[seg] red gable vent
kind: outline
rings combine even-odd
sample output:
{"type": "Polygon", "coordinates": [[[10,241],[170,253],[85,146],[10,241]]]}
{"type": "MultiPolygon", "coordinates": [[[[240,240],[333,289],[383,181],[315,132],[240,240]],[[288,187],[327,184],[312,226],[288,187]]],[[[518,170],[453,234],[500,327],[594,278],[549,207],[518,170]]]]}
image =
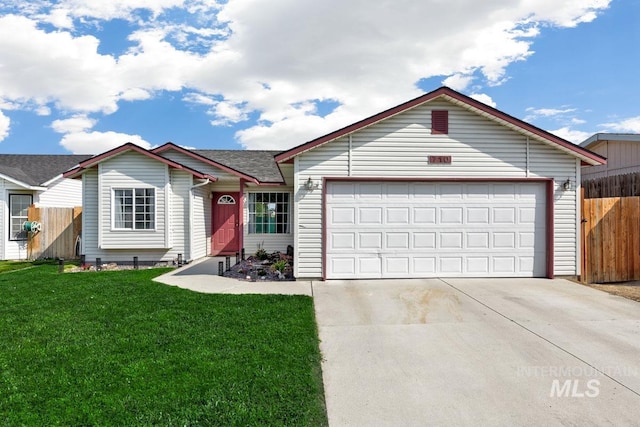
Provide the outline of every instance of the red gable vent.
{"type": "Polygon", "coordinates": [[[431,115],[431,130],[432,134],[448,134],[448,110],[432,110],[431,115]]]}

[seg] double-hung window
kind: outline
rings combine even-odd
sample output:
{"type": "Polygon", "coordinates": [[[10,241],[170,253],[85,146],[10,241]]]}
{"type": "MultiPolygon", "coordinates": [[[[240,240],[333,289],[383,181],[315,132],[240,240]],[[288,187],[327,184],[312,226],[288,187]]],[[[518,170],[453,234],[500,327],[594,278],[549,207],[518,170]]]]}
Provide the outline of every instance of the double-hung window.
{"type": "Polygon", "coordinates": [[[24,240],[27,238],[27,234],[23,229],[23,225],[28,219],[28,208],[33,202],[33,196],[30,194],[9,194],[9,204],[10,218],[9,225],[10,229],[9,232],[10,240],[24,240]]]}
{"type": "Polygon", "coordinates": [[[248,230],[250,234],[286,234],[290,232],[290,193],[284,192],[253,192],[248,194],[248,209],[249,219],[248,230]]]}
{"type": "Polygon", "coordinates": [[[113,225],[115,229],[136,230],[151,230],[155,229],[155,189],[151,188],[120,188],[114,189],[113,216],[113,225]]]}

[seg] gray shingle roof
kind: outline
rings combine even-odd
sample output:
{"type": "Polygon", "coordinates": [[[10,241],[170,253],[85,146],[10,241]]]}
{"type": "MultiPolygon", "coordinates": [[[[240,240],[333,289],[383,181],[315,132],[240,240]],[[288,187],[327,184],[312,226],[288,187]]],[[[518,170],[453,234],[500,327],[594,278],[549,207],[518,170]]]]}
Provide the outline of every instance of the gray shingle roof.
{"type": "Polygon", "coordinates": [[[0,154],[0,173],[23,183],[33,186],[38,186],[56,177],[71,168],[77,165],[78,163],[91,157],[90,155],[37,155],[15,154],[0,154]]]}
{"type": "Polygon", "coordinates": [[[235,170],[241,173],[252,177],[263,183],[285,183],[274,157],[280,151],[244,150],[198,150],[190,150],[199,155],[235,170]]]}

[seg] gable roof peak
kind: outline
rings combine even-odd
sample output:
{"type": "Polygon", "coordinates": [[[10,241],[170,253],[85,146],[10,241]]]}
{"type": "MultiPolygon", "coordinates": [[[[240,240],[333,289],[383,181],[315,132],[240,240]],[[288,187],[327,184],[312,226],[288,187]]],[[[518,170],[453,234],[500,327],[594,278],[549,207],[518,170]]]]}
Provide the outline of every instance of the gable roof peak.
{"type": "Polygon", "coordinates": [[[421,105],[432,101],[436,99],[443,98],[452,103],[489,119],[522,134],[557,148],[580,159],[589,164],[602,164],[607,161],[597,154],[585,149],[544,130],[514,117],[484,103],[445,86],[439,88],[391,108],[320,137],[279,153],[276,157],[276,162],[286,162],[303,153],[324,144],[355,132],[421,105]]]}

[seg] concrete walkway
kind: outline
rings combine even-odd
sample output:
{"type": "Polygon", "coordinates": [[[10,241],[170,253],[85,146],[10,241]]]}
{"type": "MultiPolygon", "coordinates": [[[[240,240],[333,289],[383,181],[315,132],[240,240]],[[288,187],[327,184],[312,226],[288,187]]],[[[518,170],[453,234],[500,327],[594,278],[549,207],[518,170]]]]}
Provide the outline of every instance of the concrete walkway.
{"type": "Polygon", "coordinates": [[[312,295],[311,282],[303,281],[261,282],[253,282],[218,276],[218,261],[225,261],[225,257],[207,257],[153,279],[158,282],[203,293],[251,294],[275,294],[298,295],[312,295]]]}
{"type": "Polygon", "coordinates": [[[334,281],[314,284],[314,301],[321,343],[323,378],[330,426],[497,426],[636,425],[640,419],[640,304],[564,280],[528,279],[424,279],[418,280],[334,281]]]}

